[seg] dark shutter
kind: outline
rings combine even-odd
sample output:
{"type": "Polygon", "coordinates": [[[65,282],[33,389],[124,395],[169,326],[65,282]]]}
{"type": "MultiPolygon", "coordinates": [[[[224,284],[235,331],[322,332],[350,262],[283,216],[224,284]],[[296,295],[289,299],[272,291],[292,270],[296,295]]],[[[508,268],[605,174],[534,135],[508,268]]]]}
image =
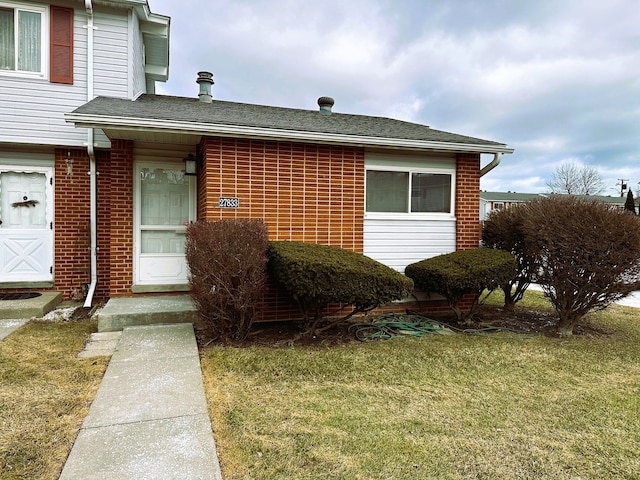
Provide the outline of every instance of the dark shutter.
{"type": "Polygon", "coordinates": [[[50,81],[57,83],[73,84],[73,9],[54,6],[50,6],[50,81]]]}

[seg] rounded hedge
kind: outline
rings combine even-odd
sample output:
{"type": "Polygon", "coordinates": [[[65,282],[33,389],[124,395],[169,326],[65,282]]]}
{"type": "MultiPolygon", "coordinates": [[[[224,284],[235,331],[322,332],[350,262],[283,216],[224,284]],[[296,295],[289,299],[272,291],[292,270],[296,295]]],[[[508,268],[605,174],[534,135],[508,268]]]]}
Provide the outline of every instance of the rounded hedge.
{"type": "Polygon", "coordinates": [[[413,292],[413,281],[389,267],[361,254],[337,247],[293,241],[270,241],[268,256],[268,266],[270,274],[277,282],[299,305],[307,307],[340,303],[353,305],[358,309],[363,310],[406,297],[413,292]]]}

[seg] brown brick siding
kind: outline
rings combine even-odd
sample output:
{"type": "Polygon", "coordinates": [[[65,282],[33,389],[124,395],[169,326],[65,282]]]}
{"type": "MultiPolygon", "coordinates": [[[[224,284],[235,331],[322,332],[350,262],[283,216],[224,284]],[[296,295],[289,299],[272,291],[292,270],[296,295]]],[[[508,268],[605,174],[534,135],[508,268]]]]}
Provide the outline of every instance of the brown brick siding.
{"type": "Polygon", "coordinates": [[[293,240],[333,245],[359,252],[363,251],[364,171],[364,151],[360,148],[256,140],[221,138],[204,138],[200,151],[206,159],[199,180],[198,218],[210,220],[237,217],[263,218],[268,225],[270,238],[274,240],[293,240]],[[236,197],[240,198],[240,209],[218,209],[219,196],[236,197]]]}
{"type": "Polygon", "coordinates": [[[457,220],[456,233],[456,250],[464,250],[478,248],[481,236],[479,215],[480,207],[480,154],[458,154],[457,159],[456,182],[456,194],[455,215],[457,220]]]}
{"type": "MultiPolygon", "coordinates": [[[[270,240],[291,240],[332,245],[358,252],[363,252],[364,191],[364,150],[360,148],[337,146],[324,146],[298,143],[213,137],[203,139],[199,151],[205,160],[199,176],[198,195],[198,217],[209,221],[227,218],[263,218],[268,225],[270,240]],[[218,209],[218,200],[220,196],[240,198],[240,209],[218,209]]],[[[274,287],[270,286],[261,306],[258,321],[299,317],[299,313],[290,303],[279,296],[274,287]]]]}
{"type": "Polygon", "coordinates": [[[86,288],[90,280],[90,209],[89,160],[86,149],[55,149],[54,181],[54,196],[55,200],[54,219],[54,288],[63,294],[64,298],[83,298],[86,288]],[[68,165],[67,159],[71,159],[68,165]]]}
{"type": "Polygon", "coordinates": [[[110,273],[109,284],[110,296],[123,296],[130,295],[133,278],[133,264],[134,260],[133,243],[133,142],[128,140],[112,140],[111,149],[110,176],[109,188],[110,194],[109,216],[111,225],[109,244],[109,257],[110,273]]]}

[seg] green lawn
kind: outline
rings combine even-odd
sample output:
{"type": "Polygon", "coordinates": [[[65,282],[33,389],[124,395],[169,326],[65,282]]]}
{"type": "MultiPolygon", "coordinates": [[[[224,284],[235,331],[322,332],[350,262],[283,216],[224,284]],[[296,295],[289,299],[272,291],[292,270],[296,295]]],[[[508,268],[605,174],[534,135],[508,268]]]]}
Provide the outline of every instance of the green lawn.
{"type": "MultiPolygon", "coordinates": [[[[545,337],[523,338],[505,333],[497,336],[429,336],[325,348],[212,347],[204,350],[202,364],[211,414],[225,479],[545,479],[640,479],[640,314],[633,308],[614,307],[589,318],[592,323],[610,331],[611,335],[558,339],[545,337]]],[[[540,294],[533,294],[527,301],[540,303],[540,294]]]]}
{"type": "Polygon", "coordinates": [[[0,342],[0,479],[57,479],[99,385],[108,362],[108,357],[80,359],[76,356],[83,348],[89,334],[97,329],[95,323],[55,323],[31,322],[0,342]]]}

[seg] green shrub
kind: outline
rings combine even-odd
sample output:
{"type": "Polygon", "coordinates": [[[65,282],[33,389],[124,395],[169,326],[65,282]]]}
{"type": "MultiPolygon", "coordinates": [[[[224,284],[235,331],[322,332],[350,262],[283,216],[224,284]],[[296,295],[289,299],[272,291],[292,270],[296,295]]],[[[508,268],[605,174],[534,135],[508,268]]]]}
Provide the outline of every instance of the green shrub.
{"type": "Polygon", "coordinates": [[[221,339],[241,339],[246,337],[253,322],[256,304],[263,295],[267,277],[266,271],[268,239],[267,227],[262,219],[230,219],[212,222],[200,221],[188,227],[186,237],[186,256],[190,271],[191,295],[201,317],[205,319],[221,339]]]}
{"type": "Polygon", "coordinates": [[[443,295],[447,300],[458,321],[469,320],[484,290],[492,291],[509,279],[514,277],[516,270],[516,263],[513,255],[506,251],[490,249],[472,249],[445,254],[427,259],[408,265],[405,270],[405,274],[414,280],[415,285],[422,290],[443,295]],[[466,314],[462,311],[461,304],[464,297],[469,294],[473,295],[472,306],[466,314]]]}
{"type": "Polygon", "coordinates": [[[411,294],[413,289],[413,282],[402,274],[372,259],[351,251],[332,246],[290,241],[270,242],[268,257],[269,272],[280,288],[284,290],[298,306],[303,314],[308,328],[316,332],[321,318],[321,311],[330,304],[344,304],[353,305],[353,310],[345,319],[357,313],[364,312],[391,301],[403,298],[411,294]]]}

